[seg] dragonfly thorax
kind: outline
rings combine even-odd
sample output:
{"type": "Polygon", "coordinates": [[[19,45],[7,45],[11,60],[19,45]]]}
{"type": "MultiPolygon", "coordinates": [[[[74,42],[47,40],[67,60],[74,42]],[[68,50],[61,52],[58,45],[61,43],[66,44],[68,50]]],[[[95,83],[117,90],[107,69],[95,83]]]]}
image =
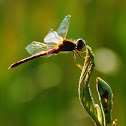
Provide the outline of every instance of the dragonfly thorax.
{"type": "Polygon", "coordinates": [[[77,50],[81,50],[85,45],[85,41],[81,39],[78,39],[76,43],[76,48],[77,50]]]}

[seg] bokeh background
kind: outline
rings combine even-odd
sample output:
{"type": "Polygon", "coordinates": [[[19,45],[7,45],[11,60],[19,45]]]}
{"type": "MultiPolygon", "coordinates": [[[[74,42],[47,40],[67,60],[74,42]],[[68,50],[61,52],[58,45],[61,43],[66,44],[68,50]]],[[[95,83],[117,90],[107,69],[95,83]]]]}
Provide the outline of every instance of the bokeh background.
{"type": "MultiPolygon", "coordinates": [[[[95,80],[97,76],[101,77],[104,80],[109,83],[113,91],[114,96],[113,115],[113,119],[118,119],[118,126],[125,126],[126,100],[126,70],[125,66],[126,62],[126,1],[124,0],[51,0],[38,0],[34,1],[26,0],[0,0],[0,52],[1,56],[0,65],[0,126],[90,126],[94,124],[80,104],[78,97],[78,84],[81,71],[75,64],[71,53],[62,53],[46,58],[41,57],[28,62],[10,70],[7,69],[12,63],[29,56],[25,48],[29,44],[33,41],[38,41],[43,42],[44,37],[48,32],[50,28],[57,30],[61,22],[66,15],[70,14],[72,15],[67,38],[74,39],[83,38],[89,46],[93,49],[95,56],[96,66],[92,76],[90,85],[95,103],[98,103],[98,98],[95,85],[95,80]]],[[[83,65],[84,60],[77,57],[78,62],[83,65]]]]}

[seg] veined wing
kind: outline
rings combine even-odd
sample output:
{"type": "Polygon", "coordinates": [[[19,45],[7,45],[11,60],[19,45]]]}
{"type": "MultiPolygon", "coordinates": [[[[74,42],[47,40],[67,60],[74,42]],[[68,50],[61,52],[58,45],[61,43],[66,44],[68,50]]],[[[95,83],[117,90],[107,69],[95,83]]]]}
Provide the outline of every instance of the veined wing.
{"type": "Polygon", "coordinates": [[[44,40],[45,43],[49,43],[49,44],[53,43],[58,44],[63,41],[63,38],[62,37],[58,35],[56,31],[52,31],[54,30],[52,28],[45,37],[44,40]]]}
{"type": "Polygon", "coordinates": [[[67,15],[61,23],[57,31],[58,32],[52,30],[54,29],[51,29],[45,37],[44,40],[45,43],[54,43],[58,44],[64,40],[62,39],[65,39],[67,34],[70,21],[71,15],[67,15]]]}
{"type": "Polygon", "coordinates": [[[68,30],[71,17],[70,13],[69,15],[66,16],[61,23],[57,31],[58,35],[62,37],[64,38],[62,39],[65,39],[67,35],[68,30]]]}
{"type": "Polygon", "coordinates": [[[55,45],[57,44],[51,43],[53,44],[46,44],[39,42],[34,41],[28,45],[25,49],[27,50],[29,54],[33,55],[44,52],[57,46],[55,45]]]}

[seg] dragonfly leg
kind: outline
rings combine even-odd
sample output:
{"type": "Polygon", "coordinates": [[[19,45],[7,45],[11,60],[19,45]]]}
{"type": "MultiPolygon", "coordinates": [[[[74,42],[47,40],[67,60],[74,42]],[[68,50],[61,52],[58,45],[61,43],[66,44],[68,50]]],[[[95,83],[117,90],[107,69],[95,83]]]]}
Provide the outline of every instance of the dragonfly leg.
{"type": "MultiPolygon", "coordinates": [[[[78,51],[76,48],[75,50],[77,54],[80,58],[87,58],[89,56],[86,56],[84,57],[79,54],[79,52],[82,53],[80,52],[82,51],[78,51]]],[[[85,51],[84,51],[82,52],[87,52],[85,51]]]]}
{"type": "Polygon", "coordinates": [[[81,65],[77,63],[76,58],[76,57],[73,51],[72,52],[75,64],[81,69],[83,69],[83,67],[81,65]]]}
{"type": "Polygon", "coordinates": [[[86,50],[84,51],[80,51],[76,49],[77,52],[82,53],[86,52],[86,50]]]}

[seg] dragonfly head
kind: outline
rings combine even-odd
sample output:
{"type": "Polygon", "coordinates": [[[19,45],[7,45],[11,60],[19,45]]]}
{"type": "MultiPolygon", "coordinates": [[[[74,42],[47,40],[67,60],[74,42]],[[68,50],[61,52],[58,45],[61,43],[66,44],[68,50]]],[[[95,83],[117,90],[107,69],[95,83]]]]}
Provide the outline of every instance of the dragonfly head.
{"type": "Polygon", "coordinates": [[[76,43],[76,48],[77,50],[81,50],[85,45],[86,44],[84,40],[80,39],[78,39],[76,43]]]}

